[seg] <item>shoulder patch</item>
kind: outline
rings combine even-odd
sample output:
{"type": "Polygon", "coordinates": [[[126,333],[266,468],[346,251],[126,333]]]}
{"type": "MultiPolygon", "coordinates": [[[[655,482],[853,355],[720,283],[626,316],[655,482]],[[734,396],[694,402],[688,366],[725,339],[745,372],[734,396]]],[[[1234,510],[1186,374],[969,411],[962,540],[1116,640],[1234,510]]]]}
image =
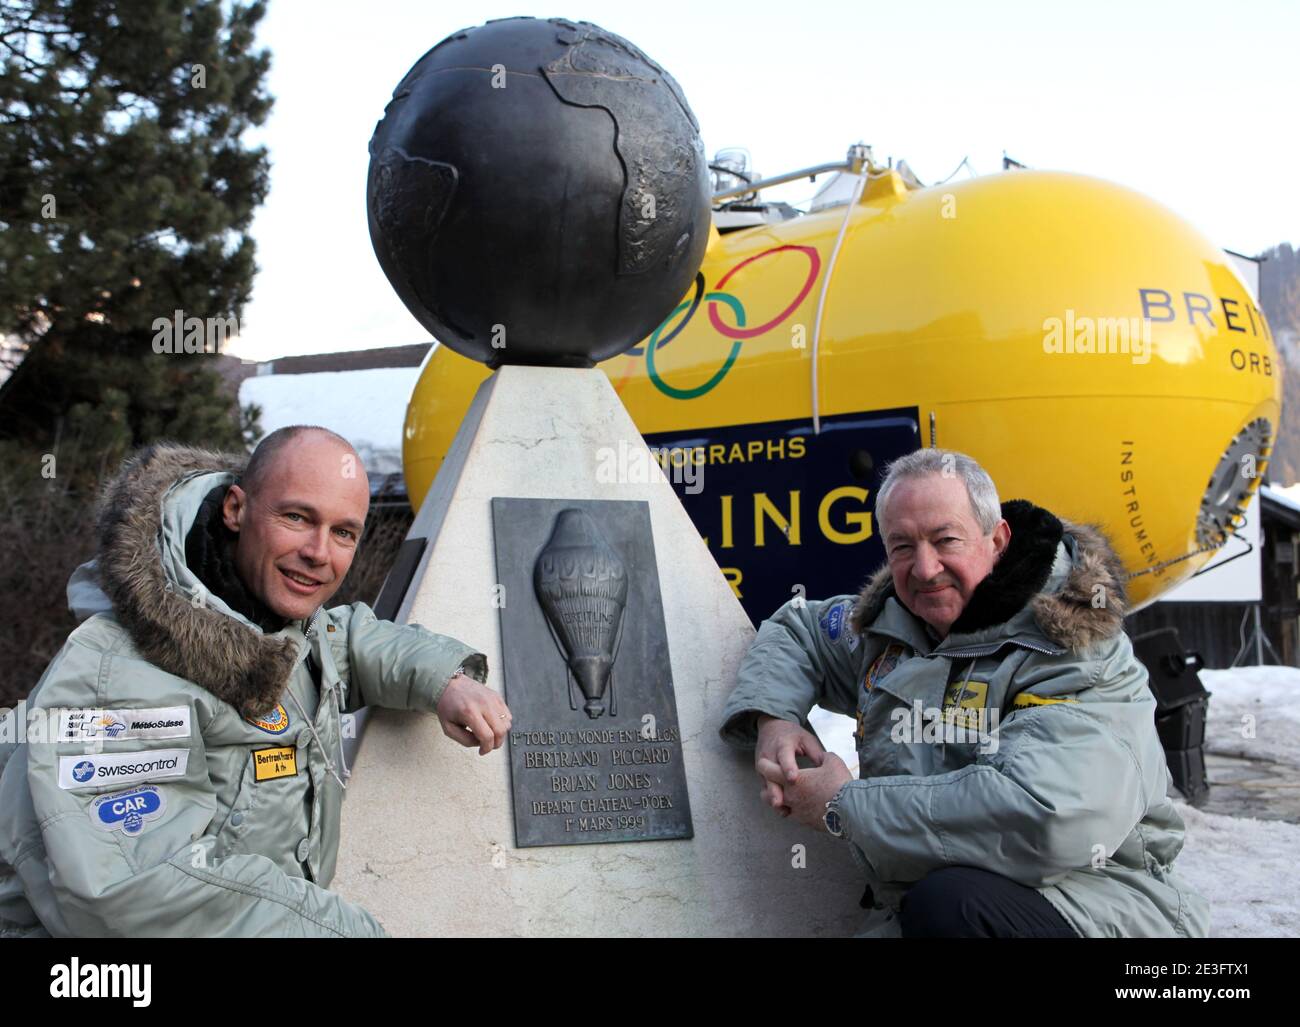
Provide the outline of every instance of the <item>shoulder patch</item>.
{"type": "Polygon", "coordinates": [[[902,658],[906,648],[900,643],[891,643],[879,654],[868,669],[865,679],[865,687],[870,690],[897,667],[902,658]]]}
{"type": "Polygon", "coordinates": [[[274,735],[282,735],[290,725],[290,718],[283,704],[280,703],[269,713],[262,717],[252,718],[247,718],[247,722],[267,733],[274,735]]]}
{"type": "Polygon", "coordinates": [[[831,642],[837,642],[841,636],[845,625],[846,603],[839,603],[825,611],[818,621],[823,632],[831,642]]]}
{"type": "Polygon", "coordinates": [[[826,610],[819,619],[819,625],[823,633],[831,643],[843,642],[851,652],[855,652],[861,640],[849,625],[849,619],[852,601],[845,600],[826,610]]]}

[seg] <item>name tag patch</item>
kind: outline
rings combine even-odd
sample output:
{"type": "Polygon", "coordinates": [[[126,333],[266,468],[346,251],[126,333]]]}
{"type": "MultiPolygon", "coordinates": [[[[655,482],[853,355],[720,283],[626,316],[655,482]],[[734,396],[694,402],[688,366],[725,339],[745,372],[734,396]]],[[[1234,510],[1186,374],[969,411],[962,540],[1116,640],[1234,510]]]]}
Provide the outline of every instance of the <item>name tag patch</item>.
{"type": "Polygon", "coordinates": [[[1060,703],[1077,703],[1077,699],[1069,698],[1060,698],[1040,696],[1023,692],[1013,699],[1012,706],[1013,710],[1036,706],[1060,703]]]}
{"type": "Polygon", "coordinates": [[[152,750],[89,754],[81,756],[64,756],[59,758],[59,787],[63,789],[77,789],[116,784],[125,784],[185,776],[189,749],[159,749],[152,750]]]}
{"type": "Polygon", "coordinates": [[[160,818],[166,807],[165,796],[156,786],[146,785],[135,789],[100,797],[94,800],[87,811],[94,825],[105,831],[119,831],[130,836],[138,835],[146,829],[150,823],[160,818]]]}
{"type": "Polygon", "coordinates": [[[286,746],[254,750],[252,754],[254,763],[255,782],[259,782],[297,775],[296,747],[286,746]]]}
{"type": "Polygon", "coordinates": [[[84,742],[108,740],[164,739],[189,737],[191,733],[191,712],[188,705],[158,708],[101,709],[63,709],[59,711],[56,742],[84,742]]]}

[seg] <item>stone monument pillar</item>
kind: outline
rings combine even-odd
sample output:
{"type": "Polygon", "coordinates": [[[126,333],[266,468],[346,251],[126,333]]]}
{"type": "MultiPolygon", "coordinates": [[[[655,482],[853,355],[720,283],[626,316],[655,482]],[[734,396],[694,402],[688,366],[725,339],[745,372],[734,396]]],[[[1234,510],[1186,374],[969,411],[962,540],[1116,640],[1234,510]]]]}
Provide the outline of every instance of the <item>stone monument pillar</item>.
{"type": "Polygon", "coordinates": [[[457,637],[487,653],[491,687],[501,690],[515,717],[508,745],[484,758],[445,739],[432,715],[373,711],[349,782],[336,887],[400,935],[846,935],[862,920],[860,876],[843,842],[782,819],[761,803],[751,757],[726,746],[717,735],[723,705],[753,634],[748,619],[604,374],[591,365],[636,343],[666,316],[694,280],[707,239],[710,200],[696,124],[675,81],[628,42],[585,23],[511,19],[459,33],[432,49],[401,82],[373,140],[368,204],[376,250],[390,280],[417,318],[454,350],[499,368],[481,387],[409,535],[422,553],[396,618],[457,637]]]}

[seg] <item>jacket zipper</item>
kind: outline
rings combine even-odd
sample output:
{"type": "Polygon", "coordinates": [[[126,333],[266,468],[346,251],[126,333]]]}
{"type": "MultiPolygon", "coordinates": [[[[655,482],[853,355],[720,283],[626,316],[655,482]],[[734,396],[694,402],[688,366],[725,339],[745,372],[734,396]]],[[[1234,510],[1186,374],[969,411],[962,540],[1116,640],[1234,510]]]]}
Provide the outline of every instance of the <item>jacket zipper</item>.
{"type": "MultiPolygon", "coordinates": [[[[1046,646],[1033,642],[1011,638],[976,646],[969,646],[945,650],[933,649],[925,655],[964,658],[990,655],[1006,645],[1014,645],[1047,655],[1060,655],[1066,652],[1065,648],[1046,646]]],[[[870,633],[894,640],[915,651],[915,648],[909,640],[891,632],[874,629],[870,633]]]]}
{"type": "MultiPolygon", "coordinates": [[[[330,772],[345,792],[347,788],[345,780],[351,778],[351,771],[347,764],[343,743],[343,732],[341,704],[343,696],[334,694],[335,690],[331,686],[329,700],[334,710],[339,742],[338,757],[342,767],[343,774],[341,778],[333,765],[329,767],[330,772]]],[[[328,757],[328,752],[316,732],[313,724],[304,712],[303,716],[323,753],[328,757]]],[[[304,638],[309,642],[316,629],[316,614],[313,614],[309,625],[304,633],[304,638]]],[[[321,702],[327,701],[323,684],[323,675],[324,669],[322,664],[322,693],[320,697],[321,702]]]]}
{"type": "Polygon", "coordinates": [[[1067,651],[1063,648],[1044,646],[1032,642],[1014,639],[1006,639],[996,643],[945,650],[932,650],[930,655],[964,658],[990,655],[1006,645],[1014,645],[1048,655],[1060,655],[1067,651]]]}

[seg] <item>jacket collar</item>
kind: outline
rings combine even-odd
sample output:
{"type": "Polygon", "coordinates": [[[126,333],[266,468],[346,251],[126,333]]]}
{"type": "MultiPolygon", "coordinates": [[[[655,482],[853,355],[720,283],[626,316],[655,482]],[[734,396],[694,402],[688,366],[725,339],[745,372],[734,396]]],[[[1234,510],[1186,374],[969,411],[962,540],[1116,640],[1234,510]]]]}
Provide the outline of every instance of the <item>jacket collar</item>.
{"type": "Polygon", "coordinates": [[[260,716],[275,708],[303,651],[290,631],[266,635],[212,597],[184,567],[184,532],[176,538],[176,509],[169,492],[178,484],[201,473],[240,474],[247,457],[170,444],[156,444],[130,457],[102,492],[96,526],[98,538],[97,577],[119,621],[144,659],[167,672],[190,681],[249,716],[260,716]],[[193,603],[194,589],[203,589],[204,602],[193,603]]]}
{"type": "MultiPolygon", "coordinates": [[[[1002,503],[1002,512],[1012,531],[1008,547],[989,575],[979,583],[943,645],[950,648],[958,644],[986,642],[1028,630],[1067,650],[1077,650],[1120,633],[1127,608],[1122,562],[1099,527],[1060,520],[1049,511],[1022,499],[1002,503]]],[[[887,563],[871,576],[859,594],[850,622],[853,630],[863,634],[891,599],[905,610],[895,591],[887,563]]]]}

